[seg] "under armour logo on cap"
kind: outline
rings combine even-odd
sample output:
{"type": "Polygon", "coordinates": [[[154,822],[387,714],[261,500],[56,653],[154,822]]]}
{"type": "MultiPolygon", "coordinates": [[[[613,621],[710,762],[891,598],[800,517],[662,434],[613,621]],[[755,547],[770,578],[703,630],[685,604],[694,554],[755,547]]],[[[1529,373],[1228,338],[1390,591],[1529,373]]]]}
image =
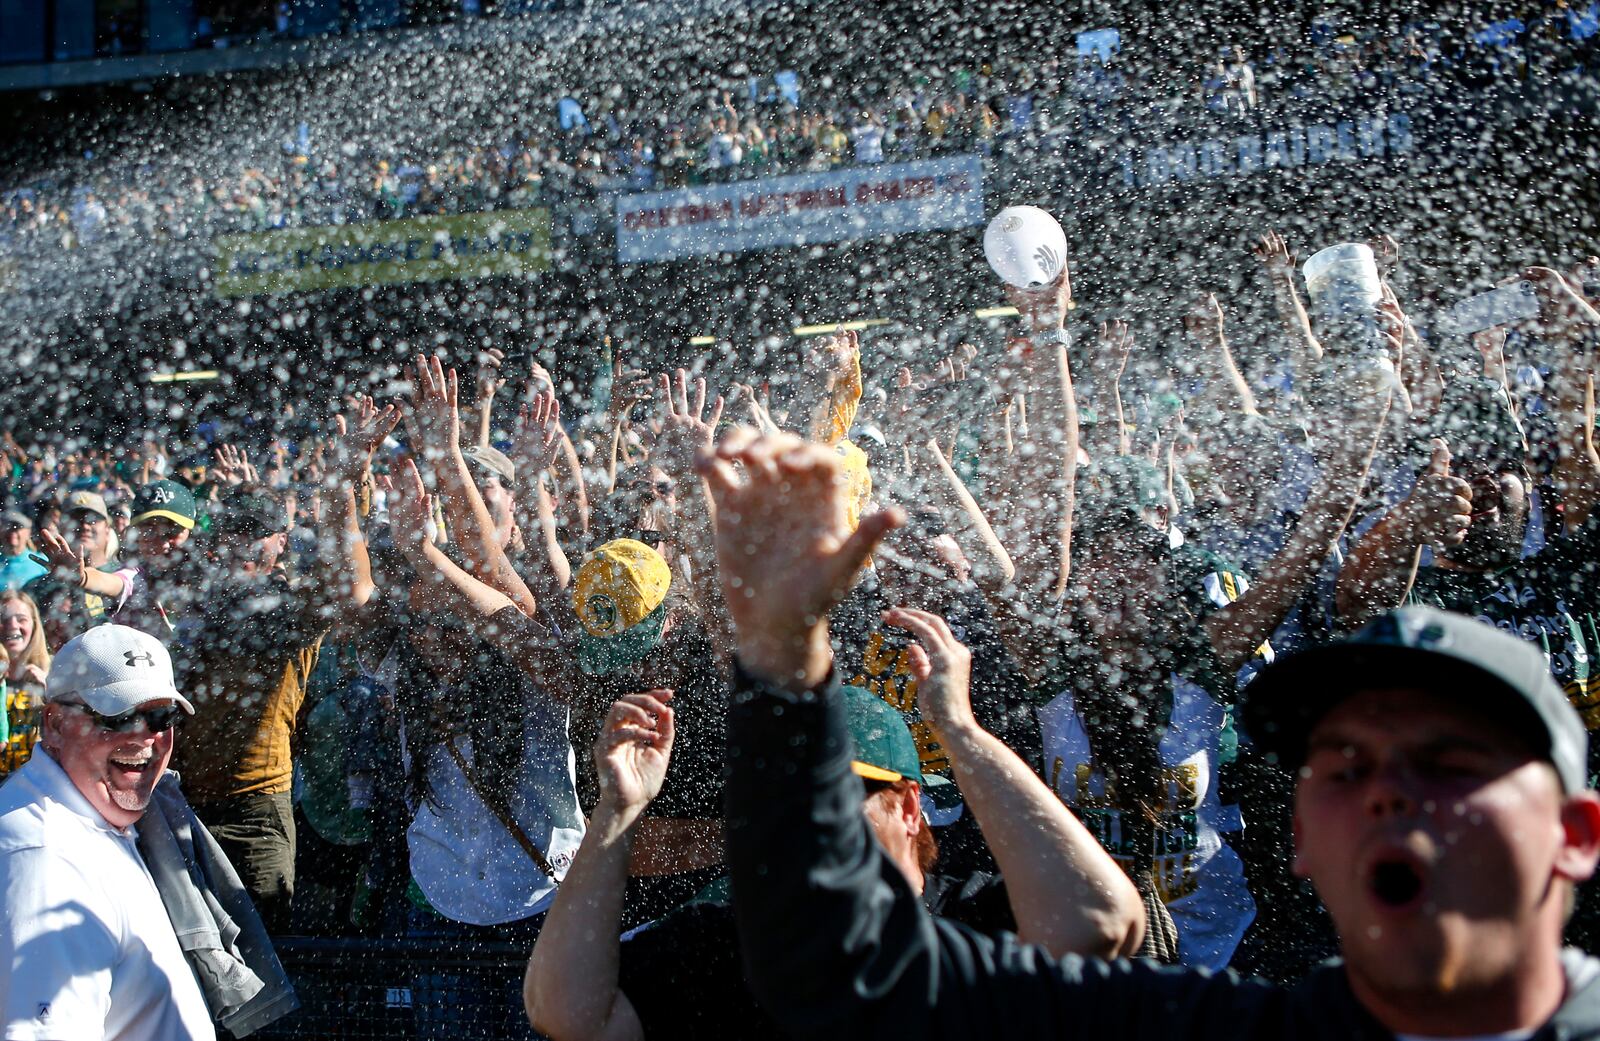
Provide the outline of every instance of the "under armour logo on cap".
{"type": "Polygon", "coordinates": [[[155,666],[155,661],[153,656],[150,652],[138,653],[131,651],[125,651],[124,655],[127,665],[131,667],[142,662],[147,665],[153,667],[155,666]]]}

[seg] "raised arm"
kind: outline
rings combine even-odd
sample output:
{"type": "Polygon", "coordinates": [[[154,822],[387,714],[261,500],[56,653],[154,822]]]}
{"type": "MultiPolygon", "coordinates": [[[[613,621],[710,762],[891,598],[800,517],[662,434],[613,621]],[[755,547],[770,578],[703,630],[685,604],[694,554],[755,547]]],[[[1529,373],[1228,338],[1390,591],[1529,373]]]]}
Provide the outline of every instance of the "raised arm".
{"type": "Polygon", "coordinates": [[[1341,628],[1355,629],[1379,613],[1403,603],[1413,585],[1423,545],[1443,547],[1460,545],[1466,536],[1472,513],[1472,488],[1469,482],[1451,475],[1451,456],[1446,442],[1436,438],[1431,442],[1432,458],[1408,497],[1397,504],[1352,545],[1336,581],[1336,607],[1341,628]]]}
{"type": "Polygon", "coordinates": [[[689,560],[695,597],[712,644],[726,662],[732,662],[734,641],[732,627],[718,574],[714,535],[714,517],[709,495],[695,465],[698,455],[710,451],[725,402],[718,395],[707,415],[706,381],[697,377],[691,397],[685,370],[677,369],[674,378],[664,374],[659,377],[663,427],[651,459],[676,483],[676,527],[679,544],[689,560]]]}
{"type": "Polygon", "coordinates": [[[542,486],[543,476],[551,471],[562,445],[560,406],[553,393],[547,390],[538,393],[521,406],[509,453],[518,475],[514,498],[523,522],[529,556],[533,563],[533,589],[536,599],[549,602],[560,596],[569,584],[572,569],[559,540],[553,505],[542,486]]]}
{"type": "Polygon", "coordinates": [[[1276,230],[1268,230],[1258,241],[1253,253],[1263,265],[1272,294],[1274,305],[1288,340],[1296,373],[1307,374],[1314,372],[1324,351],[1313,331],[1309,317],[1299,297],[1295,282],[1297,258],[1276,230]]]}
{"type": "Polygon", "coordinates": [[[1540,300],[1539,333],[1561,349],[1551,395],[1552,412],[1557,431],[1557,458],[1552,476],[1562,507],[1562,520],[1567,533],[1577,532],[1588,522],[1600,500],[1600,457],[1594,440],[1597,352],[1600,348],[1600,315],[1554,269],[1533,267],[1521,276],[1533,283],[1540,300]]]}
{"type": "Polygon", "coordinates": [[[1359,498],[1392,400],[1391,386],[1383,375],[1375,371],[1348,377],[1340,405],[1320,418],[1331,448],[1324,457],[1322,473],[1284,546],[1264,564],[1248,590],[1233,602],[1207,615],[1204,624],[1219,665],[1229,674],[1241,667],[1281,624],[1332,553],[1349,522],[1359,498]]]}
{"type": "Polygon", "coordinates": [[[1221,306],[1214,295],[1206,294],[1184,318],[1185,329],[1191,341],[1199,347],[1198,357],[1202,358],[1202,374],[1205,384],[1199,399],[1222,413],[1258,414],[1253,392],[1235,363],[1224,333],[1224,316],[1221,306]]]}
{"type": "Polygon", "coordinates": [[[601,790],[584,838],[541,929],[526,970],[523,993],[526,1012],[534,1028],[554,1041],[644,1041],[644,1029],[634,1008],[619,987],[621,921],[634,826],[662,787],[674,738],[674,721],[669,692],[658,690],[626,696],[612,704],[592,751],[601,790]]]}
{"type": "Polygon", "coordinates": [[[329,603],[346,609],[363,607],[375,591],[366,543],[361,530],[357,490],[370,480],[370,467],[373,454],[399,420],[399,410],[390,404],[380,410],[369,396],[357,400],[352,417],[334,416],[334,436],[322,484],[332,513],[328,527],[336,544],[329,546],[325,535],[318,551],[330,565],[327,580],[312,588],[329,603]]]}
{"type": "Polygon", "coordinates": [[[1138,889],[1083,824],[1018,755],[977,723],[970,701],[971,655],[937,614],[898,607],[884,615],[887,623],[908,630],[917,642],[909,647],[909,665],[917,681],[918,707],[949,754],[958,785],[1002,871],[1021,940],[1042,945],[1054,955],[1073,953],[1113,959],[1135,955],[1144,940],[1145,910],[1138,889]]]}
{"type": "Polygon", "coordinates": [[[457,377],[454,368],[446,371],[437,356],[416,358],[416,380],[408,419],[421,456],[434,475],[450,531],[474,573],[512,599],[525,614],[532,614],[536,607],[535,599],[506,557],[495,536],[494,522],[473,480],[460,446],[460,420],[457,402],[457,377]]]}
{"type": "Polygon", "coordinates": [[[1017,371],[1026,399],[1028,428],[1015,453],[1012,522],[1015,528],[1000,535],[1017,566],[1017,584],[1024,596],[1045,604],[1063,593],[1070,565],[1070,542],[1079,438],[1078,416],[1067,352],[1069,340],[1063,320],[1072,303],[1069,276],[1064,268],[1056,283],[1037,291],[1006,289],[1021,314],[1028,340],[1014,345],[1007,363],[1017,371]]]}

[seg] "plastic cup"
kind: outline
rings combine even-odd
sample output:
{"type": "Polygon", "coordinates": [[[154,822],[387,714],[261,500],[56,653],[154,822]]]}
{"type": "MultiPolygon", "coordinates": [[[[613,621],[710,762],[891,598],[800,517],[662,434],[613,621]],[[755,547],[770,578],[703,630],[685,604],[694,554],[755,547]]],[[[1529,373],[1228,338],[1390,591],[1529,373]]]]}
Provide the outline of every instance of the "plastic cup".
{"type": "Polygon", "coordinates": [[[1302,269],[1310,302],[1310,310],[1319,330],[1319,335],[1335,354],[1359,357],[1383,356],[1385,348],[1377,328],[1377,313],[1382,297],[1382,284],[1372,249],[1363,243],[1341,243],[1322,249],[1307,259],[1302,269]]]}
{"type": "Polygon", "coordinates": [[[1370,314],[1381,300],[1381,282],[1374,255],[1370,247],[1362,243],[1340,243],[1323,249],[1308,258],[1302,268],[1308,294],[1316,308],[1331,316],[1370,314]]]}

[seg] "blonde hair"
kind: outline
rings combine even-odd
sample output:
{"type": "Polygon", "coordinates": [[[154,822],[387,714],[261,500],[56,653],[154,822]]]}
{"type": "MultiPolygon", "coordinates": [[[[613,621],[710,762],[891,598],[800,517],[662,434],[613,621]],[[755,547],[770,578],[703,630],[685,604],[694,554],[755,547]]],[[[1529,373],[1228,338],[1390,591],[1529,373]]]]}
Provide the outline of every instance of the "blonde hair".
{"type": "Polygon", "coordinates": [[[46,641],[40,612],[37,604],[30,595],[16,590],[8,590],[0,593],[0,607],[11,602],[21,603],[27,608],[32,620],[32,630],[29,641],[19,659],[21,665],[36,665],[41,671],[48,672],[51,662],[51,658],[46,641]]]}

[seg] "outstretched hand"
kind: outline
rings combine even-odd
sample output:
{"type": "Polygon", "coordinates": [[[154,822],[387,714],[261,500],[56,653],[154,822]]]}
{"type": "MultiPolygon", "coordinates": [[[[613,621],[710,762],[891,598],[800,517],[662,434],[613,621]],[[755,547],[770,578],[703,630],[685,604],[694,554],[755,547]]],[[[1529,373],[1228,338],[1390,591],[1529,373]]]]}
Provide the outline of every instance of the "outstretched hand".
{"type": "Polygon", "coordinates": [[[626,695],[613,703],[593,747],[593,754],[598,776],[601,804],[625,817],[624,825],[631,824],[660,792],[669,763],[675,734],[674,712],[669,703],[674,696],[671,690],[655,689],[645,692],[626,695]]]}
{"type": "Polygon", "coordinates": [[[414,548],[429,540],[428,529],[432,521],[432,499],[425,487],[421,475],[411,458],[402,459],[392,478],[387,476],[379,479],[379,486],[388,493],[388,510],[391,532],[397,546],[405,550],[414,548]]]}
{"type": "Polygon", "coordinates": [[[408,416],[408,425],[414,441],[413,450],[431,464],[436,464],[458,448],[460,437],[457,373],[454,369],[445,370],[438,355],[426,357],[419,355],[416,359],[416,369],[408,416]]]}
{"type": "Polygon", "coordinates": [[[81,575],[86,567],[84,556],[73,548],[60,534],[48,528],[41,528],[38,533],[38,540],[44,552],[45,559],[49,566],[61,573],[81,575]]]}
{"type": "Polygon", "coordinates": [[[918,707],[923,717],[939,732],[977,725],[971,704],[970,687],[972,657],[969,649],[956,638],[943,618],[933,613],[898,606],[883,615],[888,625],[907,630],[915,640],[908,648],[908,662],[912,676],[917,682],[918,707]]]}
{"type": "Polygon", "coordinates": [[[659,390],[662,406],[662,428],[657,438],[653,458],[663,471],[676,478],[684,476],[692,469],[698,456],[709,451],[714,441],[715,429],[722,416],[724,401],[720,395],[715,399],[709,416],[705,416],[707,391],[704,377],[695,378],[692,401],[685,371],[679,368],[672,377],[665,373],[659,376],[659,390]]]}
{"type": "Polygon", "coordinates": [[[1253,250],[1255,255],[1265,268],[1269,278],[1275,282],[1283,280],[1291,280],[1297,267],[1297,256],[1288,247],[1282,236],[1276,230],[1269,230],[1261,236],[1253,250]]]}
{"type": "Polygon", "coordinates": [[[331,462],[332,472],[343,478],[354,481],[365,472],[375,451],[390,434],[400,419],[400,410],[391,404],[379,409],[372,397],[364,396],[356,399],[352,416],[336,415],[333,421],[334,436],[332,445],[331,462]]]}
{"type": "Polygon", "coordinates": [[[826,616],[847,593],[880,539],[905,521],[903,510],[891,509],[864,516],[853,532],[847,522],[848,483],[840,456],[828,448],[789,434],[762,436],[748,428],[738,428],[697,460],[715,505],[718,562],[728,608],[737,630],[739,657],[745,668],[778,683],[807,690],[823,680],[829,666],[826,616]]]}
{"type": "Polygon", "coordinates": [[[537,486],[539,476],[554,465],[561,446],[560,406],[553,393],[541,389],[520,407],[516,427],[508,453],[517,473],[531,488],[537,486]]]}

